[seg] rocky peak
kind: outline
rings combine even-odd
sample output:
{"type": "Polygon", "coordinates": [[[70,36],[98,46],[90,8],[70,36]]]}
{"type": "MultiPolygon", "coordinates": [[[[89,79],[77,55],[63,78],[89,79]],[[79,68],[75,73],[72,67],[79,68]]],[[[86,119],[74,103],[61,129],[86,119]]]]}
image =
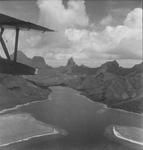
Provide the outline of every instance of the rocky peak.
{"type": "MultiPolygon", "coordinates": [[[[42,68],[46,66],[46,64],[44,58],[40,56],[34,56],[32,59],[27,57],[22,51],[18,51],[17,55],[17,59],[19,63],[20,62],[24,64],[31,65],[29,66],[35,67],[42,68]]],[[[12,54],[11,57],[12,59],[14,56],[14,54],[12,54]]]]}
{"type": "Polygon", "coordinates": [[[73,58],[71,58],[73,57],[69,58],[66,66],[71,68],[77,66],[73,58]]]}
{"type": "Polygon", "coordinates": [[[136,65],[131,69],[137,72],[143,72],[143,62],[141,63],[136,65]]]}
{"type": "Polygon", "coordinates": [[[111,61],[106,63],[101,66],[101,70],[104,71],[114,72],[119,69],[119,65],[117,61],[115,60],[113,61],[111,61]]]}
{"type": "Polygon", "coordinates": [[[77,65],[72,57],[70,59],[69,57],[66,67],[66,72],[69,74],[73,73],[73,71],[77,66],[77,65]]]}
{"type": "MultiPolygon", "coordinates": [[[[18,51],[17,54],[17,61],[21,63],[23,63],[29,65],[30,61],[32,60],[26,56],[22,51],[18,51]]],[[[14,58],[14,54],[13,53],[10,57],[13,59],[14,58]]]]}
{"type": "Polygon", "coordinates": [[[46,64],[44,58],[40,56],[34,56],[32,59],[32,64],[36,67],[41,67],[39,68],[44,67],[46,66],[46,64]]]}
{"type": "MultiPolygon", "coordinates": [[[[28,57],[21,51],[18,51],[17,54],[17,58],[20,60],[22,60],[28,57]]],[[[11,57],[14,57],[14,54],[12,54],[11,57]]]]}

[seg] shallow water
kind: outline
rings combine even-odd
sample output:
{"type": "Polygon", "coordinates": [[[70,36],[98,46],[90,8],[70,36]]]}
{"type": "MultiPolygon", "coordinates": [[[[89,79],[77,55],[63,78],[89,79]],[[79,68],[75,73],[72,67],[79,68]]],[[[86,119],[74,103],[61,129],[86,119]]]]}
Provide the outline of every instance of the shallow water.
{"type": "Polygon", "coordinates": [[[68,134],[66,136],[62,137],[53,136],[37,138],[30,141],[9,146],[4,148],[4,150],[81,150],[97,150],[110,150],[114,149],[121,150],[129,150],[122,146],[115,143],[111,142],[106,138],[104,136],[104,132],[106,127],[113,124],[128,126],[143,127],[143,116],[135,114],[105,107],[105,105],[91,101],[85,97],[80,95],[77,91],[66,87],[52,87],[52,92],[50,96],[50,100],[45,101],[38,103],[34,103],[17,109],[8,113],[29,113],[37,119],[48,124],[51,124],[62,129],[66,130],[68,134]]]}

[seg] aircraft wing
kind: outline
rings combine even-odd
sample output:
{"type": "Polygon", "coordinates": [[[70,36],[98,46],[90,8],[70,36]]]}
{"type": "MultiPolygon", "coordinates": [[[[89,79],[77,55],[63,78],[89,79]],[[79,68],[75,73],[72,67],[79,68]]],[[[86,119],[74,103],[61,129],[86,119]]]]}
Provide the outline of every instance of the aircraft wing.
{"type": "Polygon", "coordinates": [[[0,27],[15,29],[18,28],[22,30],[29,30],[29,29],[41,31],[46,32],[46,31],[49,32],[53,32],[54,30],[38,25],[30,22],[25,21],[18,19],[17,19],[13,17],[7,16],[9,15],[0,14],[0,27]]]}

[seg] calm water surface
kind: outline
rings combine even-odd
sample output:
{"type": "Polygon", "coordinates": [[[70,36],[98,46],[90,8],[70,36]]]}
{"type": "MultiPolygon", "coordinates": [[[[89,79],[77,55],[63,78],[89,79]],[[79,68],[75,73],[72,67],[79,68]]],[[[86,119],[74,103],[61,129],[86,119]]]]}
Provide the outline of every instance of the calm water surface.
{"type": "MultiPolygon", "coordinates": [[[[107,140],[104,136],[104,131],[106,127],[112,124],[115,124],[128,126],[143,127],[143,117],[136,114],[126,112],[113,109],[106,108],[106,106],[102,104],[90,101],[89,99],[81,95],[76,91],[72,89],[65,87],[52,87],[52,92],[50,96],[50,100],[25,106],[16,110],[10,113],[19,113],[24,112],[29,113],[37,119],[41,121],[55,126],[66,130],[68,134],[64,136],[60,137],[53,136],[49,137],[44,137],[31,140],[27,142],[21,143],[16,144],[8,147],[3,148],[3,150],[81,150],[113,150],[110,146],[112,143],[114,147],[118,146],[118,145],[107,140]]],[[[123,147],[119,145],[120,150],[129,150],[123,147]]]]}

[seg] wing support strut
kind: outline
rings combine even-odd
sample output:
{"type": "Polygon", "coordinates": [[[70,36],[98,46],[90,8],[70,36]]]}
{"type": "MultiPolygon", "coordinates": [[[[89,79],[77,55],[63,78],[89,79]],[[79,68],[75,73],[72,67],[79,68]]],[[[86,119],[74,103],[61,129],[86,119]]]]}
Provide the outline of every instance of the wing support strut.
{"type": "Polygon", "coordinates": [[[4,31],[4,28],[1,28],[0,37],[0,41],[3,48],[4,52],[6,56],[9,61],[11,60],[10,57],[9,53],[4,40],[2,36],[4,31]]]}
{"type": "Polygon", "coordinates": [[[18,61],[17,60],[17,56],[18,44],[19,32],[20,31],[18,27],[16,30],[15,43],[14,58],[14,62],[18,61]]]}
{"type": "MultiPolygon", "coordinates": [[[[4,28],[2,26],[1,28],[0,37],[0,41],[5,54],[8,60],[11,61],[11,59],[7,48],[4,40],[2,36],[4,32],[4,28]]],[[[15,39],[15,43],[14,56],[14,60],[12,61],[16,62],[17,60],[17,54],[18,46],[19,32],[20,31],[19,28],[16,28],[16,34],[15,39]]]]}

